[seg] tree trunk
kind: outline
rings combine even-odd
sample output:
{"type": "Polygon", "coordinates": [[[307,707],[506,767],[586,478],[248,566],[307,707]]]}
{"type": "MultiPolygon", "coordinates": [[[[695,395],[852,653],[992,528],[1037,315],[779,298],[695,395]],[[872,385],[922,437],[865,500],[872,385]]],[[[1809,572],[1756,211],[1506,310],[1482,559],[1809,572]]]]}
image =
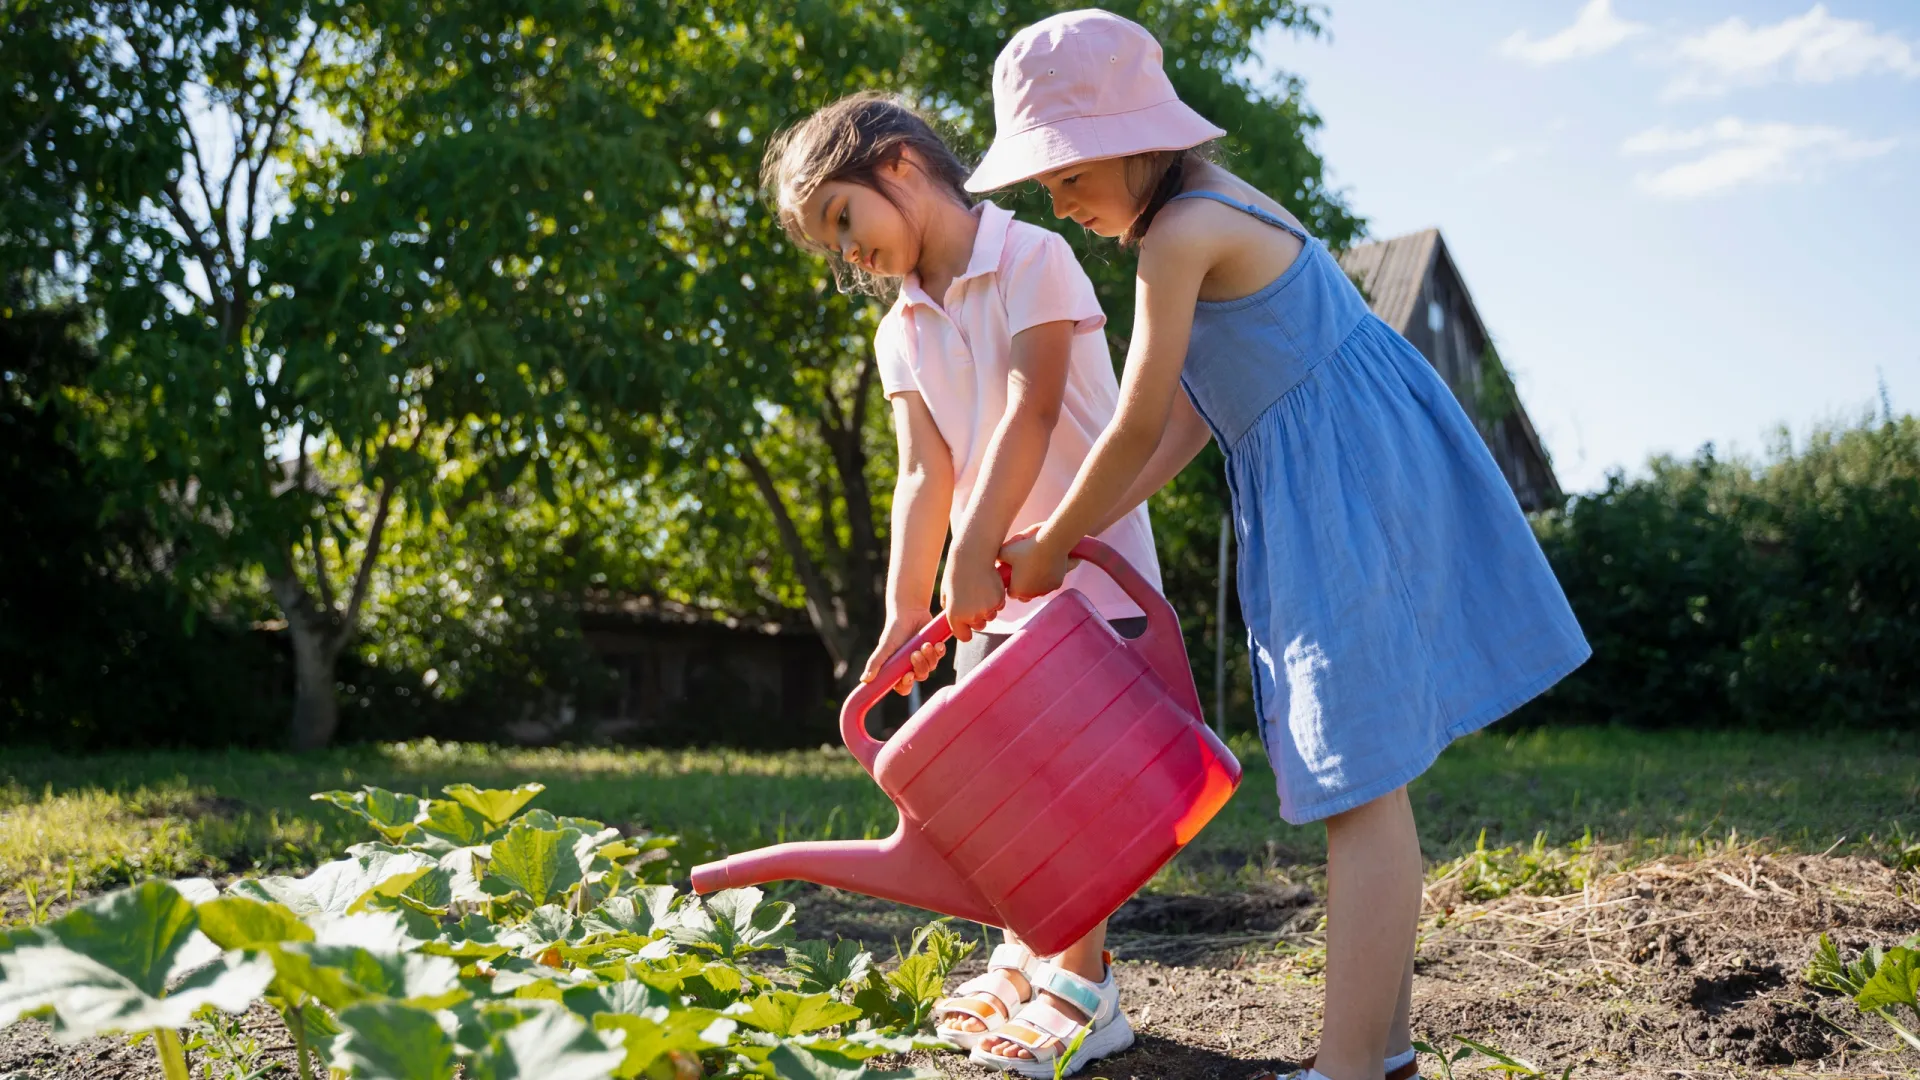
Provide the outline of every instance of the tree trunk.
{"type": "Polygon", "coordinates": [[[328,635],[316,633],[311,629],[300,629],[300,621],[289,621],[295,664],[295,697],[289,741],[293,750],[303,752],[323,749],[329,746],[337,730],[339,722],[335,667],[338,653],[327,640],[328,635]]]}
{"type": "Polygon", "coordinates": [[[289,575],[270,578],[269,585],[285,616],[294,658],[295,678],[295,699],[288,740],[292,750],[303,752],[328,747],[338,727],[338,706],[336,694],[336,664],[343,637],[331,612],[320,608],[299,578],[289,575]]]}

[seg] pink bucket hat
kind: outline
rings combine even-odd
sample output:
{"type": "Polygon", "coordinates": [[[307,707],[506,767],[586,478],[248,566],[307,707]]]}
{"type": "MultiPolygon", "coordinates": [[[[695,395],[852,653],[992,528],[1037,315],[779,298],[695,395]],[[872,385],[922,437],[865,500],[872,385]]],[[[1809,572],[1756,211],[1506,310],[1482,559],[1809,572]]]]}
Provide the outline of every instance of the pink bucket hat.
{"type": "Polygon", "coordinates": [[[1027,27],[1015,35],[996,59],[993,78],[996,132],[992,146],[965,185],[970,192],[989,192],[1077,162],[1191,147],[1226,134],[1179,100],[1163,69],[1163,50],[1144,27],[1103,10],[1087,9],[1058,14],[1027,27]]]}

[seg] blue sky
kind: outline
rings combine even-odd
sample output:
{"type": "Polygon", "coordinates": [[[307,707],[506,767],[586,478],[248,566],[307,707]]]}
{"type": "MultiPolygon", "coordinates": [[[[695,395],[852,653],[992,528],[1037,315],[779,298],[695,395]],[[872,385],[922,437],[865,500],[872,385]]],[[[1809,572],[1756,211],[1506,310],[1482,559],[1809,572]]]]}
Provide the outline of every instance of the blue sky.
{"type": "Polygon", "coordinates": [[[1882,375],[1896,411],[1920,412],[1920,4],[1910,0],[1833,0],[1832,4],[1629,0],[1428,3],[1417,0],[1330,0],[1319,40],[1272,35],[1260,44],[1265,64],[1303,77],[1308,100],[1326,121],[1318,142],[1333,179],[1378,238],[1439,226],[1569,490],[1592,490],[1611,468],[1638,469],[1652,453],[1690,454],[1703,443],[1759,454],[1783,423],[1798,437],[1816,424],[1875,407],[1882,375]]]}

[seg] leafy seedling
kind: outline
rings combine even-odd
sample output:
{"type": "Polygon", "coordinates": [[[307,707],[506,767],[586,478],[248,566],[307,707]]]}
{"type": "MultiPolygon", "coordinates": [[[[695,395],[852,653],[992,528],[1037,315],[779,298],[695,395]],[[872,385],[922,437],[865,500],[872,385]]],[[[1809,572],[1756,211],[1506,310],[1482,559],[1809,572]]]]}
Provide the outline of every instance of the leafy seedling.
{"type": "Polygon", "coordinates": [[[856,942],[840,940],[830,945],[823,941],[801,942],[786,949],[787,968],[798,976],[796,987],[802,993],[836,993],[846,986],[859,986],[865,982],[872,967],[872,955],[856,942]]]}
{"type": "Polygon", "coordinates": [[[1854,962],[1845,962],[1828,936],[1823,933],[1819,938],[1814,957],[1804,977],[1812,986],[1839,992],[1851,998],[1862,1012],[1881,1017],[1908,1044],[1920,1050],[1920,934],[1887,951],[1872,945],[1854,962]],[[1896,1010],[1903,1010],[1914,1019],[1903,1023],[1896,1010]]]}
{"type": "Polygon", "coordinates": [[[1473,1055],[1475,1051],[1469,1046],[1460,1046],[1449,1052],[1428,1042],[1416,1040],[1412,1044],[1412,1048],[1419,1052],[1436,1058],[1443,1080],[1454,1080],[1453,1066],[1473,1055]]]}
{"type": "Polygon", "coordinates": [[[749,954],[781,947],[792,937],[793,904],[783,902],[764,903],[762,890],[752,887],[718,891],[699,902],[689,902],[668,932],[674,942],[682,946],[710,953],[724,960],[735,961],[749,954]]]}

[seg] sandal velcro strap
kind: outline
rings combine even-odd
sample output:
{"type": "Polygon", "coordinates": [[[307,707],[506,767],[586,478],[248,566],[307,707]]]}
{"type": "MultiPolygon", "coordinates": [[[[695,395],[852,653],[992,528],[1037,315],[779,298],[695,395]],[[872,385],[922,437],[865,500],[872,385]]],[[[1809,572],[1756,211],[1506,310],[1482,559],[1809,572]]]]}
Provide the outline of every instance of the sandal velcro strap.
{"type": "Polygon", "coordinates": [[[1031,978],[1036,989],[1045,991],[1077,1007],[1090,1019],[1100,1014],[1105,996],[1098,985],[1082,977],[1051,964],[1041,966],[1032,973],[1031,978]]]}
{"type": "Polygon", "coordinates": [[[989,969],[1007,969],[1023,971],[1036,957],[1026,945],[1009,942],[1003,942],[992,950],[988,963],[989,969]]]}
{"type": "Polygon", "coordinates": [[[934,1009],[936,1020],[955,1013],[966,1015],[985,1023],[1009,1016],[1022,1005],[1024,1000],[1018,986],[1009,978],[1004,969],[997,967],[957,987],[954,995],[936,1002],[934,1009]],[[989,998],[999,1003],[1000,1008],[996,1010],[982,998],[989,998]]]}
{"type": "Polygon", "coordinates": [[[1086,1024],[1065,1014],[1045,1000],[1037,998],[1021,1009],[1016,1018],[1000,1029],[998,1036],[1023,1047],[1040,1059],[1043,1048],[1051,1046],[1065,1047],[1086,1024]]]}

